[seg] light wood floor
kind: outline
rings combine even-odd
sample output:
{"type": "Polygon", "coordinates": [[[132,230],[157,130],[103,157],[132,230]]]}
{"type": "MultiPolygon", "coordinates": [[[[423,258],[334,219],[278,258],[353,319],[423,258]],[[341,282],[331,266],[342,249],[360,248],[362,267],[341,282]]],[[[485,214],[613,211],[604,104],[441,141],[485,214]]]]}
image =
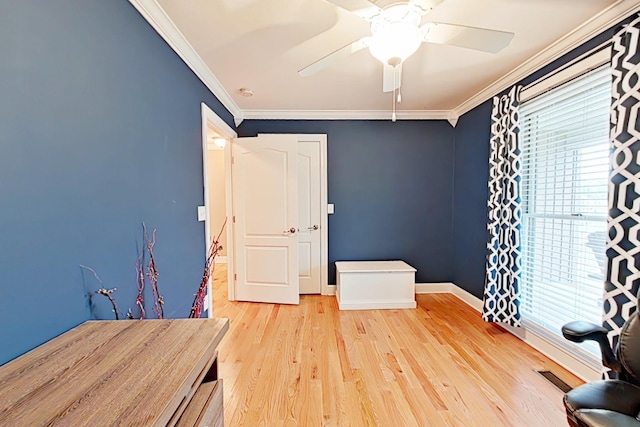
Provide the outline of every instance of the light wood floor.
{"type": "Polygon", "coordinates": [[[417,295],[419,308],[402,310],[339,311],[334,296],[303,296],[299,306],[234,302],[227,301],[226,269],[224,264],[218,264],[215,271],[214,300],[214,316],[230,318],[230,330],[219,348],[219,370],[224,382],[225,423],[227,427],[246,426],[486,426],[566,426],[561,392],[534,370],[551,370],[572,386],[580,385],[580,380],[504,330],[482,321],[478,313],[452,295],[445,294],[417,295]]]}

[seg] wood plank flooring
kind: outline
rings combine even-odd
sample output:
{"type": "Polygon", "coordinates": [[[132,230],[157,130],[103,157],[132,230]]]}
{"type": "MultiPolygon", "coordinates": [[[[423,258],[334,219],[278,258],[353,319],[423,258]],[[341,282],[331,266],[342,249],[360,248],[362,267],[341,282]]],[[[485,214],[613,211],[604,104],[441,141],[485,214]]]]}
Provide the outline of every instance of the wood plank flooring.
{"type": "Polygon", "coordinates": [[[224,263],[215,266],[214,311],[216,317],[229,317],[231,329],[219,347],[219,375],[224,381],[225,426],[232,426],[490,426],[566,426],[562,400],[563,393],[534,370],[550,370],[574,387],[583,382],[503,329],[482,321],[478,313],[452,295],[444,294],[418,295],[418,308],[402,310],[339,311],[334,296],[302,296],[299,306],[234,302],[227,301],[226,269],[224,263]]]}

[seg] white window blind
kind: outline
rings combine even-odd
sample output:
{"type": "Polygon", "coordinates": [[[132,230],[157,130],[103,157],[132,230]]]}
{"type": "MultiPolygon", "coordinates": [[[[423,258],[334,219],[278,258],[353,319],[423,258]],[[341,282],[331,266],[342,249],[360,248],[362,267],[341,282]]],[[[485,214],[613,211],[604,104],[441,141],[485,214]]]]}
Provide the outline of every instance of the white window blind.
{"type": "MultiPolygon", "coordinates": [[[[520,108],[520,133],[522,153],[522,174],[521,191],[523,206],[522,240],[523,270],[521,285],[521,311],[526,325],[590,362],[599,360],[562,339],[560,329],[563,324],[575,320],[586,320],[601,324],[606,258],[605,254],[609,160],[609,117],[611,90],[611,75],[609,66],[605,65],[580,76],[556,88],[523,103],[520,108]]],[[[598,347],[594,344],[582,346],[590,353],[599,354],[598,347]]]]}

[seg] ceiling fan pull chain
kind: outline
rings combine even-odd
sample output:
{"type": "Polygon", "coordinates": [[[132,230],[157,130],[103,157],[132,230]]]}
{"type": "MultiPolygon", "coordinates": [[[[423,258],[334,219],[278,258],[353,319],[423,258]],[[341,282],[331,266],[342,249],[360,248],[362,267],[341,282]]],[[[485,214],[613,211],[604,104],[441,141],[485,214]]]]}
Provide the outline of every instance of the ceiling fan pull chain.
{"type": "Polygon", "coordinates": [[[392,95],[393,99],[393,101],[392,122],[395,122],[397,117],[396,114],[396,100],[399,104],[401,101],[400,89],[396,84],[398,77],[398,65],[397,63],[395,64],[391,64],[389,65],[393,65],[394,81],[394,87],[392,95]],[[397,97],[396,94],[396,90],[397,92],[397,97]]]}
{"type": "Polygon", "coordinates": [[[401,88],[399,84],[399,76],[400,70],[399,68],[400,64],[394,67],[394,81],[397,85],[398,86],[397,91],[398,89],[397,102],[398,104],[401,103],[401,88]]]}
{"type": "Polygon", "coordinates": [[[392,122],[395,122],[396,120],[396,89],[394,89],[393,94],[393,103],[392,118],[392,122]]]}

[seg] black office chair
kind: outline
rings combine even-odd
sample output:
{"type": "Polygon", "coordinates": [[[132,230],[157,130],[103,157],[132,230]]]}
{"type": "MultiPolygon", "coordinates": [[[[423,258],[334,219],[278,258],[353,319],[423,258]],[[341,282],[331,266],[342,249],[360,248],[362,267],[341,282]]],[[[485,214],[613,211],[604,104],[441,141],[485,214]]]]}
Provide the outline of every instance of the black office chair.
{"type": "Polygon", "coordinates": [[[608,379],[587,383],[572,390],[565,395],[564,402],[569,425],[573,427],[603,427],[608,426],[625,427],[629,426],[640,427],[640,318],[637,310],[624,324],[614,353],[607,338],[608,330],[598,325],[582,321],[570,322],[562,327],[562,332],[565,338],[573,342],[580,343],[587,340],[593,340],[599,344],[602,355],[603,365],[618,373],[618,379],[608,379]]]}

